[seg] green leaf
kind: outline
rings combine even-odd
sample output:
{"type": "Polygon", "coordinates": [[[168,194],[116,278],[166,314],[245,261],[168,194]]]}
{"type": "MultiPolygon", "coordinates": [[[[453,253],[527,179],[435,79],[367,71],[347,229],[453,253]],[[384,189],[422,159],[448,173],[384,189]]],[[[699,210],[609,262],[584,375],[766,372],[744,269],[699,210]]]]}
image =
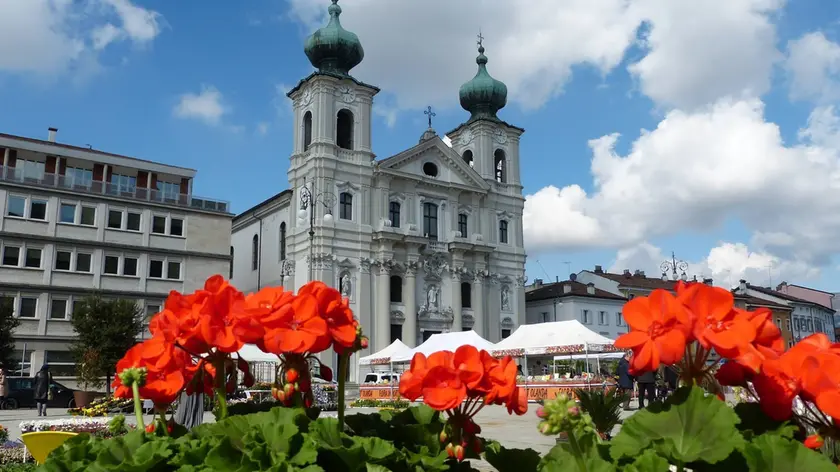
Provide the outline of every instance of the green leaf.
{"type": "Polygon", "coordinates": [[[792,471],[823,472],[837,472],[837,467],[826,457],[817,452],[809,450],[801,443],[787,439],[775,434],[764,434],[756,438],[745,447],[743,454],[751,472],[788,472],[792,471]]]}
{"type": "Polygon", "coordinates": [[[670,468],[670,465],[667,460],[659,456],[652,450],[648,449],[633,462],[622,469],[625,472],[669,472],[670,468]]]}
{"type": "Polygon", "coordinates": [[[375,464],[367,463],[366,466],[366,471],[369,472],[391,472],[391,469],[389,469],[383,466],[375,464]]]}
{"type": "Polygon", "coordinates": [[[796,426],[786,422],[775,421],[764,413],[758,403],[748,402],[735,405],[734,410],[740,420],[738,428],[747,440],[753,437],[769,433],[775,434],[789,439],[792,438],[797,430],[796,426]]]}
{"type": "Polygon", "coordinates": [[[509,449],[502,446],[496,441],[488,441],[485,445],[485,460],[500,472],[518,472],[535,470],[540,462],[541,458],[538,452],[531,449],[509,449]]]}
{"type": "Polygon", "coordinates": [[[612,464],[604,459],[599,455],[597,447],[582,448],[582,456],[579,461],[570,451],[570,447],[566,444],[558,444],[552,448],[539,464],[536,470],[542,472],[612,472],[616,471],[616,467],[612,464]]]}
{"type": "Polygon", "coordinates": [[[634,457],[652,445],[657,454],[668,459],[672,463],[687,463],[701,460],[712,464],[727,458],[735,448],[743,447],[744,439],[736,429],[739,419],[732,409],[713,395],[706,396],[700,387],[684,387],[679,389],[665,403],[654,403],[625,420],[620,432],[611,442],[610,454],[615,459],[626,457],[634,457]]]}

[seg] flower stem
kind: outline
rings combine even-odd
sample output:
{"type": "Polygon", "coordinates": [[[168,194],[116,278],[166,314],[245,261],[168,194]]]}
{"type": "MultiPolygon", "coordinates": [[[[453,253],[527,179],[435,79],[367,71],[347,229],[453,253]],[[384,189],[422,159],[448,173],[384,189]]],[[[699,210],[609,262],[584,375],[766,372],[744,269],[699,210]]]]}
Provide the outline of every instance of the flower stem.
{"type": "Polygon", "coordinates": [[[219,419],[222,420],[227,418],[226,390],[225,385],[225,357],[220,357],[215,364],[216,376],[215,380],[216,382],[215,393],[219,411],[219,419]]]}
{"type": "Polygon", "coordinates": [[[570,429],[566,431],[569,445],[572,450],[573,455],[578,466],[578,470],[583,472],[587,471],[586,465],[583,459],[583,452],[581,449],[573,430],[570,429]]]}
{"type": "Polygon", "coordinates": [[[139,383],[136,381],[132,383],[132,389],[134,404],[135,414],[137,422],[137,427],[141,430],[145,430],[144,420],[142,414],[142,403],[140,398],[139,387],[139,383]]]}
{"type": "Polygon", "coordinates": [[[347,370],[349,365],[347,354],[341,354],[338,358],[338,390],[337,394],[338,398],[338,420],[339,434],[343,433],[344,429],[345,409],[345,386],[347,374],[347,370]]]}
{"type": "Polygon", "coordinates": [[[169,435],[168,430],[166,423],[167,423],[165,415],[165,411],[162,410],[158,412],[159,416],[159,421],[161,422],[161,426],[163,431],[165,435],[169,435]]]}

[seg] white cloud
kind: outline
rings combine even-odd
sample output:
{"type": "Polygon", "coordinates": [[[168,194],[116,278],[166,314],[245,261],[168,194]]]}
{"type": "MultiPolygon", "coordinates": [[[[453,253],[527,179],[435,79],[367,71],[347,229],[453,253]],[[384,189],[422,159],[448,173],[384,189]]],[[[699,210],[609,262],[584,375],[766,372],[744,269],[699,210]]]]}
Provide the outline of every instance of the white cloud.
{"type": "Polygon", "coordinates": [[[792,99],[799,99],[821,101],[827,101],[840,99],[840,45],[827,39],[822,32],[812,32],[788,43],[788,55],[785,67],[791,79],[790,94],[792,99]]]}
{"type": "Polygon", "coordinates": [[[46,76],[97,66],[96,56],[99,51],[119,41],[128,41],[140,45],[149,43],[160,33],[163,22],[161,15],[155,11],[142,8],[127,0],[0,0],[0,67],[0,71],[19,73],[34,73],[46,76]]]}
{"type": "Polygon", "coordinates": [[[271,125],[267,122],[260,122],[259,124],[258,122],[256,129],[256,133],[261,136],[265,136],[268,132],[271,125]]]}
{"type": "Polygon", "coordinates": [[[180,100],[172,111],[175,117],[188,119],[197,119],[211,125],[219,124],[222,116],[229,111],[223,102],[223,96],[215,87],[204,85],[198,94],[192,93],[188,93],[181,95],[180,100]]]}
{"type": "Polygon", "coordinates": [[[527,197],[524,216],[525,243],[531,251],[569,250],[590,247],[632,247],[655,237],[691,231],[710,232],[732,218],[740,220],[753,234],[754,251],[770,253],[784,261],[797,261],[810,266],[826,265],[832,254],[840,251],[840,198],[832,198],[840,189],[840,155],[837,148],[827,145],[840,142],[837,116],[829,109],[817,109],[802,134],[804,142],[790,146],[784,145],[777,125],[764,121],[762,102],[756,100],[722,101],[711,107],[691,113],[676,111],[669,112],[654,131],[643,131],[623,157],[614,151],[618,135],[606,136],[590,141],[594,190],[590,195],[576,185],[563,188],[547,187],[527,197]]]}
{"type": "MultiPolygon", "coordinates": [[[[491,75],[507,83],[511,99],[527,109],[538,107],[562,91],[575,65],[589,65],[605,75],[621,64],[627,50],[636,43],[639,26],[646,25],[646,34],[641,44],[645,55],[630,67],[644,93],[663,105],[694,106],[725,96],[766,92],[773,63],[777,58],[774,27],[769,18],[782,6],[783,0],[564,0],[533,0],[524,7],[519,0],[429,0],[425,2],[395,2],[391,0],[360,0],[343,6],[342,25],[358,34],[367,54],[353,75],[382,87],[385,92],[395,94],[397,109],[433,106],[457,107],[458,87],[476,73],[475,33],[483,28],[491,75]],[[381,25],[397,23],[400,27],[386,28],[381,25]]],[[[290,0],[292,16],[312,30],[325,23],[326,8],[322,1],[290,0]]]]}

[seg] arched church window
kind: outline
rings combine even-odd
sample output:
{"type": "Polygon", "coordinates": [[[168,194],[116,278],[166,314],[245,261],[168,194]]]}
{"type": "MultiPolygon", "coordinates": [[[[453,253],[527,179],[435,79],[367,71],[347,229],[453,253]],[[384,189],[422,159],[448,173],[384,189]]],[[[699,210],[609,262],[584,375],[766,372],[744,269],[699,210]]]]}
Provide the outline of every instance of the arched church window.
{"type": "Polygon", "coordinates": [[[426,237],[433,240],[437,240],[438,236],[438,206],[433,203],[425,202],[423,205],[423,232],[426,237]]]}
{"type": "Polygon", "coordinates": [[[500,149],[497,149],[494,154],[494,158],[495,164],[494,168],[495,170],[495,179],[497,182],[504,183],[506,182],[506,159],[504,151],[500,149]]]}
{"type": "Polygon", "coordinates": [[[258,269],[259,261],[259,236],[254,234],[252,241],[252,270],[256,271],[258,269]]]}
{"type": "Polygon", "coordinates": [[[397,275],[392,275],[390,278],[390,301],[394,303],[402,303],[402,293],[403,289],[402,284],[402,278],[397,275]]]}
{"type": "Polygon", "coordinates": [[[458,215],[458,230],[461,238],[466,238],[468,234],[468,215],[462,213],[458,215]]]}
{"type": "Polygon", "coordinates": [[[336,123],[337,132],[336,137],[337,145],[341,148],[351,150],[353,149],[353,136],[354,118],[352,112],[346,109],[343,109],[338,112],[336,123]]]}
{"type": "Polygon", "coordinates": [[[347,220],[352,220],[352,210],[353,198],[352,194],[343,191],[340,195],[340,202],[339,215],[340,219],[347,220]]]}
{"type": "Polygon", "coordinates": [[[280,259],[281,261],[286,259],[286,223],[282,222],[280,226],[280,235],[279,240],[280,248],[280,259]]]}
{"type": "Polygon", "coordinates": [[[400,228],[401,212],[401,203],[393,201],[389,203],[389,219],[391,222],[391,227],[396,228],[400,228]]]}
{"type": "Polygon", "coordinates": [[[504,244],[508,244],[508,222],[505,220],[501,220],[499,223],[499,242],[504,244]]]}
{"type": "Polygon", "coordinates": [[[312,140],[312,114],[309,110],[304,114],[303,121],[304,134],[303,141],[303,149],[304,151],[308,150],[312,140]]]}
{"type": "Polygon", "coordinates": [[[470,166],[470,167],[474,167],[474,163],[473,154],[471,150],[465,150],[462,156],[464,162],[470,166]]]}

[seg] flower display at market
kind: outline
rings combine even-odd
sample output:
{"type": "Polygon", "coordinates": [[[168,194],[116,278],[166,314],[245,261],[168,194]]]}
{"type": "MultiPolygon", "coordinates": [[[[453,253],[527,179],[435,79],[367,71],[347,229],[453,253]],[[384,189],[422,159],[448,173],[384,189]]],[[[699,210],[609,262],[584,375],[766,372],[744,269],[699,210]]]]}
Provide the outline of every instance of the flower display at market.
{"type": "Polygon", "coordinates": [[[682,384],[702,383],[720,396],[719,385],[740,387],[759,404],[766,415],[778,422],[794,418],[796,422],[814,433],[807,442],[810,446],[821,445],[822,437],[840,438],[840,344],[832,343],[824,333],[813,334],[786,351],[781,331],[772,321],[772,312],[764,307],[751,311],[735,308],[732,292],[704,284],[679,282],[676,287],[676,296],[664,290],[655,290],[647,297],[636,297],[624,306],[623,315],[631,331],[619,337],[614,344],[618,347],[632,349],[631,372],[655,371],[661,364],[678,366],[682,384]],[[794,403],[797,398],[803,400],[807,415],[795,415],[794,403]],[[726,360],[721,366],[707,362],[713,351],[726,360]]]}
{"type": "Polygon", "coordinates": [[[472,419],[485,405],[505,405],[510,413],[521,415],[527,411],[526,391],[516,385],[516,365],[510,356],[498,360],[485,350],[480,351],[471,345],[463,345],[455,351],[438,351],[427,357],[421,353],[415,354],[411,361],[410,369],[403,374],[400,380],[400,395],[412,401],[422,397],[425,404],[438,411],[446,412],[448,416],[447,426],[441,434],[441,442],[447,444],[446,449],[449,456],[461,462],[468,447],[477,454],[481,452],[481,444],[476,435],[482,430],[472,419]]]}

